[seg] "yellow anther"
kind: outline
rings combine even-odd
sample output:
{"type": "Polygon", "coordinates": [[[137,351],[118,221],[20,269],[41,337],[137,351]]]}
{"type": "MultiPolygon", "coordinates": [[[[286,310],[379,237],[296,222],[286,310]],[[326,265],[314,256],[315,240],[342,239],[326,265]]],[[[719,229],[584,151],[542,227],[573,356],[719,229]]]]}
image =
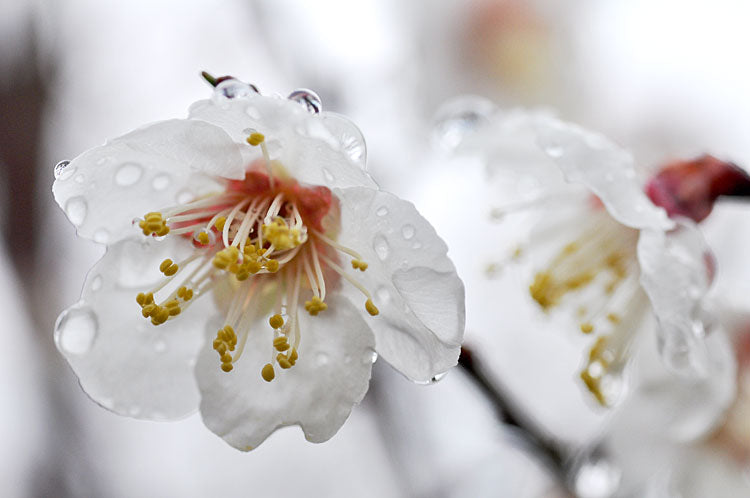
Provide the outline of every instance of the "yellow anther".
{"type": "Polygon", "coordinates": [[[177,264],[173,264],[167,268],[163,273],[167,276],[172,276],[178,272],[179,268],[177,264]]]}
{"type": "Polygon", "coordinates": [[[161,263],[159,268],[161,272],[165,272],[173,263],[173,261],[171,259],[167,258],[161,263]]]}
{"type": "Polygon", "coordinates": [[[208,234],[205,232],[200,232],[197,237],[197,240],[202,244],[208,244],[210,239],[209,238],[208,234]]]}
{"type": "Polygon", "coordinates": [[[277,351],[282,352],[287,350],[291,347],[290,346],[284,336],[274,339],[273,343],[274,347],[277,351]]]}
{"type": "Polygon", "coordinates": [[[351,261],[352,266],[354,269],[358,269],[363,272],[368,268],[368,264],[366,262],[356,259],[355,259],[351,261]]]}
{"type": "Polygon", "coordinates": [[[177,307],[173,307],[169,308],[168,307],[170,316],[175,316],[180,314],[181,313],[181,309],[178,305],[177,307]]]}
{"type": "Polygon", "coordinates": [[[139,226],[142,230],[144,235],[150,235],[155,234],[159,236],[165,236],[169,231],[169,227],[167,227],[166,222],[163,218],[161,213],[156,212],[146,213],[143,220],[139,222],[139,226]]]}
{"type": "Polygon", "coordinates": [[[246,140],[250,145],[255,146],[256,146],[263,142],[265,138],[264,135],[258,132],[254,132],[250,134],[250,135],[246,140]]]}
{"type": "Polygon", "coordinates": [[[136,300],[139,305],[144,306],[153,303],[153,294],[151,293],[145,293],[141,292],[136,296],[136,300]]]}
{"type": "Polygon", "coordinates": [[[276,357],[276,359],[279,365],[282,369],[288,369],[292,367],[293,365],[285,355],[281,353],[279,353],[276,357]]]}
{"type": "Polygon", "coordinates": [[[619,315],[615,313],[608,313],[606,317],[610,322],[614,324],[618,324],[619,323],[621,319],[619,315]]]}
{"type": "Polygon", "coordinates": [[[222,269],[226,269],[230,266],[236,264],[239,254],[239,250],[235,246],[231,246],[220,251],[215,255],[213,261],[213,265],[217,268],[222,269]]]}
{"type": "Polygon", "coordinates": [[[232,356],[228,353],[223,353],[221,356],[221,361],[224,363],[231,363],[232,361],[232,356]]]}
{"type": "Polygon", "coordinates": [[[281,251],[293,248],[300,245],[299,231],[292,230],[287,224],[285,220],[281,217],[277,217],[269,224],[262,225],[264,237],[272,243],[275,249],[281,251]]]}
{"type": "Polygon", "coordinates": [[[231,362],[229,363],[222,363],[221,368],[224,372],[229,372],[233,370],[233,366],[231,362]]]}
{"type": "Polygon", "coordinates": [[[275,377],[275,372],[273,366],[269,363],[262,368],[261,374],[263,379],[267,382],[271,382],[275,377]]]}
{"type": "Polygon", "coordinates": [[[296,348],[292,348],[291,352],[288,357],[288,359],[293,366],[295,364],[297,359],[298,359],[298,354],[296,348]]]}
{"type": "Polygon", "coordinates": [[[265,264],[265,266],[266,270],[272,273],[274,273],[278,271],[280,266],[278,261],[274,259],[269,259],[265,264]]]}
{"type": "Polygon", "coordinates": [[[378,309],[374,304],[371,299],[367,299],[367,300],[365,304],[365,308],[371,316],[375,316],[379,314],[379,310],[378,309]]]}
{"type": "Polygon", "coordinates": [[[284,325],[284,321],[281,315],[279,314],[274,314],[269,318],[269,322],[270,326],[274,329],[279,329],[284,325]]]}
{"type": "Polygon", "coordinates": [[[310,300],[305,302],[305,308],[311,316],[315,316],[321,311],[325,311],[327,308],[327,304],[318,297],[314,295],[310,300]]]}
{"type": "Polygon", "coordinates": [[[148,318],[158,307],[156,304],[152,303],[143,306],[142,313],[142,315],[146,318],[148,318]]]}
{"type": "Polygon", "coordinates": [[[154,325],[158,325],[162,324],[167,321],[170,316],[170,310],[167,308],[159,306],[156,306],[153,312],[150,313],[151,323],[154,325]]]}
{"type": "Polygon", "coordinates": [[[262,268],[261,264],[256,261],[251,260],[246,263],[246,268],[249,273],[254,274],[255,274],[261,270],[262,268]]]}
{"type": "Polygon", "coordinates": [[[607,406],[607,402],[601,389],[600,383],[600,379],[594,377],[589,373],[588,368],[580,372],[580,377],[586,386],[588,390],[592,393],[598,402],[603,406],[607,406]]]}
{"type": "Polygon", "coordinates": [[[580,325],[580,329],[584,334],[588,334],[592,333],[594,329],[593,325],[589,322],[585,322],[581,324],[580,325]]]}
{"type": "Polygon", "coordinates": [[[529,290],[532,297],[543,309],[547,309],[554,304],[556,300],[552,292],[552,278],[550,274],[546,272],[540,272],[535,275],[533,283],[530,285],[529,290]]]}
{"type": "Polygon", "coordinates": [[[216,220],[215,224],[214,224],[219,231],[223,231],[225,225],[226,219],[226,217],[222,216],[221,216],[216,220]]]}

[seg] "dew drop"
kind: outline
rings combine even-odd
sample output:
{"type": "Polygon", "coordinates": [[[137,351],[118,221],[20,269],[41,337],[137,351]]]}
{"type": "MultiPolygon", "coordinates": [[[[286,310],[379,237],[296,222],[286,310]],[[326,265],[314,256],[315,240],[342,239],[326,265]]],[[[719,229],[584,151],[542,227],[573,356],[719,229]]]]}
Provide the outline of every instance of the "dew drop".
{"type": "Polygon", "coordinates": [[[94,313],[89,306],[80,304],[67,309],[59,316],[55,326],[55,338],[57,346],[62,352],[77,355],[82,355],[90,351],[94,343],[98,329],[98,325],[96,317],[94,313]]]}
{"type": "Polygon", "coordinates": [[[381,235],[377,235],[374,240],[373,247],[379,259],[383,261],[388,257],[390,250],[387,240],[381,235]]]}
{"type": "Polygon", "coordinates": [[[326,182],[330,183],[334,180],[334,176],[333,175],[328,169],[324,167],[322,170],[326,182]]]}
{"type": "Polygon", "coordinates": [[[621,476],[621,471],[610,461],[600,454],[595,453],[586,457],[579,463],[574,475],[574,488],[576,495],[582,498],[608,498],[614,496],[619,487],[621,476]]]}
{"type": "Polygon", "coordinates": [[[94,291],[98,291],[102,286],[102,279],[101,275],[96,275],[93,279],[91,285],[91,290],[94,291]]]}
{"type": "Polygon", "coordinates": [[[152,183],[152,188],[157,191],[161,191],[167,188],[170,183],[170,179],[169,175],[165,174],[159,174],[153,178],[152,183]]]}
{"type": "Polygon", "coordinates": [[[74,180],[75,182],[80,184],[84,183],[85,179],[84,175],[80,173],[79,174],[75,176],[74,180]]]}
{"type": "Polygon", "coordinates": [[[387,304],[390,300],[391,295],[389,290],[384,286],[379,286],[375,292],[375,296],[379,305],[383,305],[387,304]]]}
{"type": "Polygon", "coordinates": [[[254,85],[248,84],[234,78],[230,78],[219,83],[215,88],[214,93],[214,97],[218,100],[232,99],[245,97],[259,93],[258,90],[254,85]]]}
{"type": "Polygon", "coordinates": [[[166,342],[162,340],[157,340],[154,344],[153,348],[156,353],[163,353],[166,351],[167,347],[166,342]]]}
{"type": "Polygon", "coordinates": [[[115,184],[122,186],[129,186],[138,182],[142,175],[143,170],[141,166],[135,163],[123,163],[118,169],[115,174],[115,184]]]}
{"type": "Polygon", "coordinates": [[[70,168],[68,167],[71,161],[67,160],[64,160],[57,163],[54,167],[53,171],[55,179],[64,180],[68,179],[75,172],[75,168],[70,168]]]}
{"type": "Polygon", "coordinates": [[[439,373],[432,377],[430,381],[432,383],[436,383],[441,381],[446,376],[448,372],[441,372],[443,373],[439,373]]]}
{"type": "Polygon", "coordinates": [[[402,227],[401,232],[404,239],[408,240],[412,238],[415,234],[415,228],[413,225],[407,224],[402,227]]]}
{"type": "Polygon", "coordinates": [[[176,196],[176,200],[178,204],[186,204],[192,201],[195,197],[192,191],[186,189],[182,189],[184,190],[179,191],[176,196]]]}
{"type": "Polygon", "coordinates": [[[446,149],[451,150],[457,147],[470,135],[488,123],[490,118],[496,109],[495,105],[487,99],[477,96],[465,96],[447,101],[437,112],[434,122],[433,135],[437,143],[446,149]]]}
{"type": "Polygon", "coordinates": [[[385,216],[387,215],[389,211],[388,210],[385,206],[381,206],[376,210],[376,214],[381,217],[385,216]]]}
{"type": "Polygon", "coordinates": [[[76,226],[80,226],[85,220],[87,213],[87,204],[84,198],[80,196],[76,196],[67,201],[65,207],[65,211],[70,221],[76,226]]]}
{"type": "Polygon", "coordinates": [[[317,114],[321,112],[322,108],[322,102],[319,96],[312,90],[302,88],[295,90],[289,94],[288,99],[292,101],[300,104],[306,107],[309,113],[317,114]]]}
{"type": "Polygon", "coordinates": [[[552,158],[561,158],[564,154],[564,149],[561,145],[557,143],[551,142],[552,143],[545,144],[544,147],[545,152],[552,158]]]}
{"type": "Polygon", "coordinates": [[[99,228],[101,229],[98,229],[94,232],[93,237],[94,241],[98,243],[105,244],[109,241],[109,234],[108,230],[104,228],[99,228]]]}
{"type": "Polygon", "coordinates": [[[323,366],[328,364],[329,362],[329,355],[323,352],[318,352],[315,359],[318,366],[323,366]]]}

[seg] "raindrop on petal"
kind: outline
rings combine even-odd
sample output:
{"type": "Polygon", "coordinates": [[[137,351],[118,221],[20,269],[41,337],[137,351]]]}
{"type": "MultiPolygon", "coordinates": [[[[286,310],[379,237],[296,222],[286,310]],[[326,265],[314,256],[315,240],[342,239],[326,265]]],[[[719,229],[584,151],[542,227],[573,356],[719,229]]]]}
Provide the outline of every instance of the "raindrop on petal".
{"type": "Polygon", "coordinates": [[[619,487],[621,478],[621,471],[611,462],[607,458],[595,451],[595,452],[583,458],[578,464],[573,477],[573,487],[578,497],[585,498],[608,498],[614,496],[619,487]]]}
{"type": "Polygon", "coordinates": [[[308,111],[314,114],[320,113],[322,109],[322,102],[319,96],[311,90],[302,88],[296,90],[289,94],[288,99],[305,106],[308,111]]]}
{"type": "Polygon", "coordinates": [[[378,353],[375,351],[367,351],[363,356],[363,364],[373,364],[377,361],[378,357],[378,353]]]}
{"type": "Polygon", "coordinates": [[[176,200],[178,204],[186,204],[194,200],[195,196],[193,192],[184,188],[183,190],[179,191],[176,196],[176,200]]]}
{"type": "Polygon", "coordinates": [[[376,210],[376,214],[381,217],[385,216],[387,215],[389,211],[388,210],[385,206],[381,206],[376,210]]]}
{"type": "Polygon", "coordinates": [[[257,88],[253,85],[245,83],[236,79],[232,78],[223,81],[216,86],[214,90],[214,99],[221,100],[239,98],[257,94],[258,92],[257,88]]]}
{"type": "Polygon", "coordinates": [[[319,366],[323,366],[329,363],[329,355],[323,352],[318,352],[315,358],[315,360],[317,365],[319,366]]]}
{"type": "Polygon", "coordinates": [[[170,181],[170,177],[166,174],[161,174],[154,177],[152,181],[152,186],[154,190],[159,191],[166,189],[169,185],[170,181]]]}
{"type": "Polygon", "coordinates": [[[470,95],[456,98],[447,102],[437,111],[434,123],[433,134],[438,144],[447,149],[451,150],[459,146],[469,135],[474,133],[489,122],[489,118],[497,109],[491,101],[482,97],[470,95]]]}
{"type": "Polygon", "coordinates": [[[109,241],[109,234],[108,230],[104,228],[100,228],[95,231],[93,235],[93,240],[98,243],[105,244],[109,241]]]}
{"type": "Polygon", "coordinates": [[[142,175],[143,170],[141,166],[135,163],[125,163],[120,166],[115,174],[115,184],[122,186],[129,186],[138,182],[142,175]]]}
{"type": "Polygon", "coordinates": [[[77,355],[82,355],[90,351],[95,341],[98,330],[98,325],[96,316],[91,308],[86,305],[79,304],[71,307],[64,311],[58,318],[55,327],[55,340],[58,347],[62,352],[77,355]]]}
{"type": "Polygon", "coordinates": [[[379,305],[383,305],[387,304],[390,300],[390,293],[388,289],[384,286],[379,286],[375,292],[375,296],[379,305]]]}
{"type": "Polygon", "coordinates": [[[154,344],[154,351],[157,353],[163,353],[166,351],[167,347],[166,342],[162,340],[157,340],[154,344]]]}
{"type": "Polygon", "coordinates": [[[102,278],[100,275],[96,275],[93,279],[91,285],[91,290],[93,291],[97,291],[101,288],[102,284],[102,278]]]}
{"type": "Polygon", "coordinates": [[[415,228],[413,225],[407,224],[402,227],[401,231],[404,238],[404,239],[408,240],[412,238],[415,234],[415,228]]]}
{"type": "Polygon", "coordinates": [[[559,158],[563,156],[564,152],[563,147],[559,144],[555,142],[549,142],[543,146],[544,150],[546,154],[553,158],[559,158]]]}
{"type": "Polygon", "coordinates": [[[137,406],[132,406],[128,408],[128,414],[132,417],[137,417],[141,412],[141,408],[137,406]]]}
{"type": "Polygon", "coordinates": [[[385,238],[381,235],[377,235],[374,240],[373,247],[379,259],[383,261],[388,257],[390,250],[389,244],[385,238]]]}
{"type": "Polygon", "coordinates": [[[65,211],[70,221],[76,226],[80,226],[85,220],[87,213],[87,204],[84,198],[79,195],[68,200],[65,205],[65,211]]]}
{"type": "Polygon", "coordinates": [[[75,168],[68,168],[71,161],[67,160],[64,160],[57,163],[54,167],[54,175],[55,179],[64,180],[68,178],[75,172],[75,168]]]}
{"type": "Polygon", "coordinates": [[[441,372],[443,373],[439,373],[432,377],[431,381],[429,382],[433,383],[436,383],[442,380],[446,376],[448,372],[441,372]]]}

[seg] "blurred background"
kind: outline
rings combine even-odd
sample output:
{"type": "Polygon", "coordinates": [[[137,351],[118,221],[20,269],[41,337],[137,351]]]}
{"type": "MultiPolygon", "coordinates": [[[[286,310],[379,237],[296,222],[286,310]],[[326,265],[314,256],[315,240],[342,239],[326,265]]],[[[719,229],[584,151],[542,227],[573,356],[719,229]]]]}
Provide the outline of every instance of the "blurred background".
{"type": "MultiPolygon", "coordinates": [[[[431,387],[412,385],[382,362],[376,363],[369,393],[336,437],[320,446],[307,443],[297,428],[282,429],[252,454],[238,453],[203,427],[198,415],[172,424],[138,421],[113,415],[89,400],[53,344],[52,333],[58,312],[77,300],[87,270],[103,253],[104,247],[75,237],[75,231],[51,196],[54,164],[150,121],[186,116],[188,105],[211,94],[199,71],[233,75],[257,85],[263,93],[284,95],[301,86],[317,91],[325,109],[345,114],[361,127],[368,144],[368,168],[384,189],[413,200],[429,217],[431,204],[447,195],[438,179],[452,171],[432,154],[433,116],[443,103],[460,94],[481,94],[502,107],[530,106],[552,109],[562,117],[602,132],[632,151],[639,165],[651,169],[670,159],[706,153],[750,166],[750,68],[745,61],[750,39],[750,4],[728,0],[706,2],[464,0],[263,1],[137,0],[115,3],[90,0],[0,0],[0,310],[5,319],[0,357],[0,495],[7,497],[255,496],[398,497],[508,496],[512,497],[609,496],[750,496],[748,398],[748,326],[742,310],[750,285],[748,210],[740,202],[721,205],[703,227],[720,263],[714,293],[721,296],[741,367],[736,408],[725,422],[677,440],[648,433],[636,398],[613,415],[584,402],[572,376],[561,378],[545,367],[545,358],[529,358],[529,369],[520,377],[501,365],[494,371],[495,381],[513,393],[522,413],[580,459],[565,476],[517,429],[500,423],[491,399],[460,369],[431,387]],[[524,374],[548,380],[551,390],[570,395],[524,401],[524,374]],[[605,439],[610,449],[606,457],[590,449],[605,439]]],[[[473,330],[470,316],[467,344],[480,343],[482,334],[496,334],[504,351],[529,355],[530,345],[499,330],[473,330]]],[[[456,220],[431,219],[439,231],[456,220]]],[[[475,276],[460,274],[468,287],[475,276]]]]}

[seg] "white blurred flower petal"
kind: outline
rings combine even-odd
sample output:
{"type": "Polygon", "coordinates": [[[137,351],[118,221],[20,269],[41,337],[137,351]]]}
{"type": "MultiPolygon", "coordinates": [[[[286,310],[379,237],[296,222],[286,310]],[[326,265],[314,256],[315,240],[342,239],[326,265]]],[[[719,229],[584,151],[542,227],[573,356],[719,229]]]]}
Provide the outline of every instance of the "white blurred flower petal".
{"type": "Polygon", "coordinates": [[[638,244],[638,259],[641,269],[640,281],[651,302],[658,321],[657,333],[661,354],[669,366],[687,374],[707,375],[709,371],[708,358],[704,342],[706,332],[702,319],[702,301],[710,284],[708,276],[711,253],[696,226],[691,222],[683,219],[676,230],[669,232],[642,230],[638,244]]]}

